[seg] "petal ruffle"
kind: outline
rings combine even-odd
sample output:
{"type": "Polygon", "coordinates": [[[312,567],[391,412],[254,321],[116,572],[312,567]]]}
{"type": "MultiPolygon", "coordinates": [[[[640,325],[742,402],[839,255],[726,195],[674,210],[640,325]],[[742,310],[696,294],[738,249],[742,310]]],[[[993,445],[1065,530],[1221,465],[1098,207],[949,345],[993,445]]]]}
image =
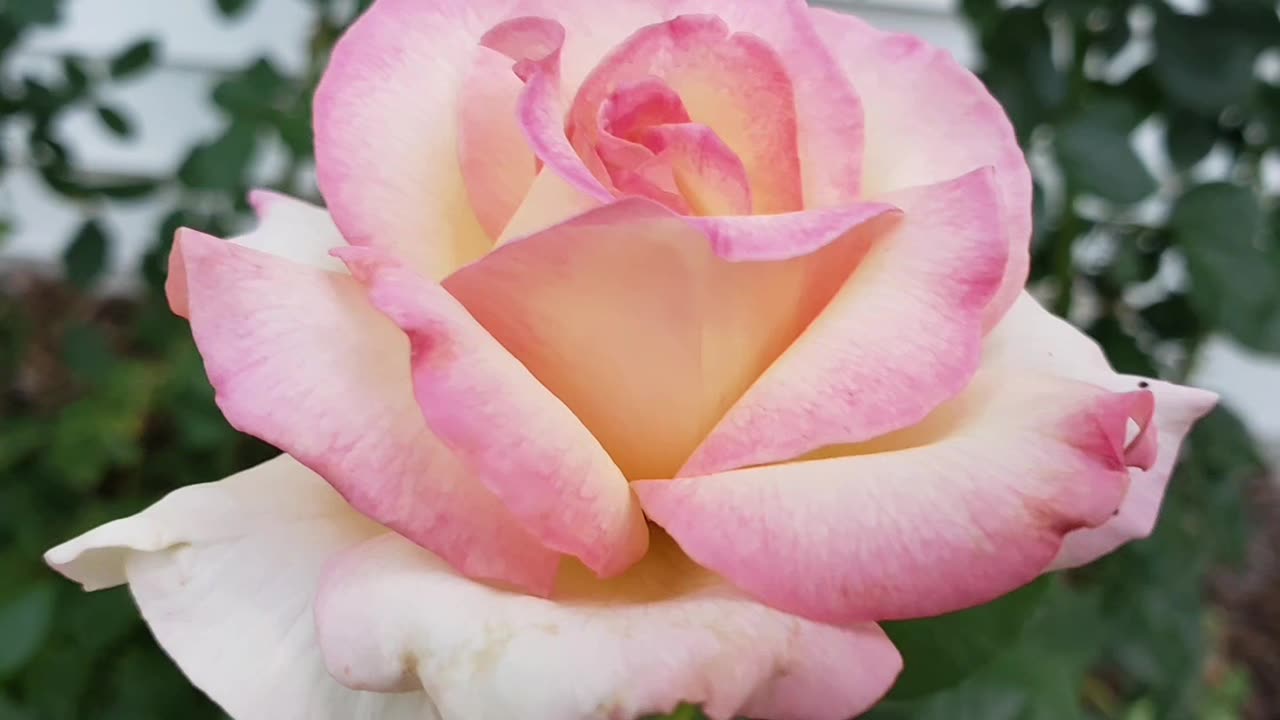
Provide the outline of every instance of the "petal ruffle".
{"type": "Polygon", "coordinates": [[[862,176],[864,192],[869,195],[946,180],[983,167],[993,167],[1002,209],[1002,234],[1008,245],[1008,263],[1001,287],[984,316],[984,326],[991,329],[1017,298],[1027,279],[1031,230],[1032,178],[1007,115],[978,79],[949,55],[912,36],[883,32],[848,14],[814,8],[814,26],[861,97],[865,113],[865,145],[862,176]]]}
{"type": "Polygon", "coordinates": [[[138,515],[109,523],[49,551],[45,559],[60,572],[93,591],[126,583],[157,640],[193,682],[236,720],[435,720],[439,716],[424,693],[378,694],[350,690],[338,684],[326,670],[316,638],[312,607],[322,568],[333,555],[386,531],[353,512],[322,479],[285,455],[222,481],[180,489],[138,515]]]}
{"type": "Polygon", "coordinates": [[[946,613],[987,602],[1034,579],[1052,562],[1068,532],[1102,524],[1116,512],[1126,491],[1125,434],[1129,419],[1141,418],[1151,399],[1146,391],[1118,394],[1087,384],[1030,372],[998,373],[978,377],[965,392],[917,427],[864,444],[828,448],[813,459],[682,479],[633,483],[649,518],[668,530],[692,558],[774,607],[826,622],[904,619],[946,613]]]}
{"type": "Polygon", "coordinates": [[[950,182],[890,194],[883,199],[902,209],[904,217],[864,225],[855,238],[866,254],[825,309],[731,408],[682,469],[680,475],[703,475],[734,468],[791,459],[826,445],[859,442],[912,425],[963,389],[979,366],[983,311],[1000,283],[1007,250],[999,235],[999,203],[990,171],[979,171],[950,182]]]}
{"type": "Polygon", "coordinates": [[[470,477],[486,486],[544,546],[576,557],[603,576],[616,575],[645,554],[648,527],[625,478],[594,437],[569,410],[488,334],[443,287],[425,280],[389,257],[361,247],[335,251],[367,287],[372,304],[389,317],[409,338],[414,395],[429,428],[459,459],[470,477]]]}
{"type": "MultiPolygon", "coordinates": [[[[983,367],[1019,369],[1029,368],[1092,383],[1117,392],[1148,388],[1154,396],[1154,416],[1147,431],[1155,456],[1146,458],[1148,469],[1130,468],[1131,484],[1118,514],[1100,527],[1079,530],[1070,534],[1054,564],[1054,568],[1082,566],[1132,540],[1147,537],[1153,530],[1161,503],[1182,443],[1195,421],[1210,411],[1217,401],[1215,393],[1152,379],[1115,373],[1095,342],[1065,321],[1050,314],[1029,295],[1024,293],[987,340],[983,367]]],[[[1137,443],[1136,439],[1130,443],[1131,451],[1137,443]]]]}
{"type": "Polygon", "coordinates": [[[325,658],[333,674],[351,687],[387,690],[425,689],[445,720],[630,720],[650,713],[669,712],[681,701],[700,703],[713,720],[727,720],[740,714],[777,720],[840,720],[862,712],[885,692],[901,667],[899,654],[876,625],[832,627],[781,613],[746,599],[660,541],[645,560],[622,577],[601,583],[567,566],[554,601],[509,594],[463,580],[425,552],[393,536],[384,536],[344,553],[327,570],[317,602],[317,623],[325,658]]]}
{"type": "Polygon", "coordinates": [[[175,303],[175,311],[185,311],[221,409],[233,426],[281,448],[326,478],[355,508],[437,553],[470,576],[511,582],[540,593],[549,590],[560,556],[541,546],[428,429],[414,400],[410,376],[409,344],[402,332],[370,305],[361,286],[352,276],[323,271],[185,229],[179,232],[171,258],[173,286],[184,288],[185,307],[175,303]]]}

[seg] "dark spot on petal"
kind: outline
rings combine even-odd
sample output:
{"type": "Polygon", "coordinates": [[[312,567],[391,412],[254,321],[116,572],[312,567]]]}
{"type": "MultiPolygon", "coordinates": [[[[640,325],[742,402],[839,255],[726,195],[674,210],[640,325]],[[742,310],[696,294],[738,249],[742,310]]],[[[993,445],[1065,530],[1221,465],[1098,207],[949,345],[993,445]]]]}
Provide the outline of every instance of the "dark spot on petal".
{"type": "Polygon", "coordinates": [[[1149,387],[1150,383],[1144,380],[1138,383],[1138,387],[1144,389],[1149,387]]]}

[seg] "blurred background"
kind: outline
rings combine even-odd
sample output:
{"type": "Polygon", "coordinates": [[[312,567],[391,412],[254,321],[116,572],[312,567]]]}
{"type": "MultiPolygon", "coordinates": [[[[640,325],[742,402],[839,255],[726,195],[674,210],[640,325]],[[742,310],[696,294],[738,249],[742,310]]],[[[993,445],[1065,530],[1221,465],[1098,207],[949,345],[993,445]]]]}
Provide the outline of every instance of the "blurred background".
{"type": "MultiPolygon", "coordinates": [[[[1280,494],[1268,465],[1280,458],[1280,21],[1273,0],[863,0],[827,0],[822,3],[931,40],[977,71],[1010,112],[1037,179],[1033,287],[1040,297],[1100,341],[1119,370],[1204,385],[1226,400],[1191,436],[1156,534],[1083,571],[1047,579],[983,609],[891,627],[910,668],[890,700],[871,716],[883,720],[1280,719],[1280,494]]],[[[229,429],[216,409],[185,323],[169,314],[161,290],[171,235],[179,224],[225,235],[247,227],[246,190],[266,186],[318,201],[312,177],[309,97],[330,46],[366,0],[0,0],[0,720],[214,720],[221,715],[173,669],[151,640],[124,590],[84,595],[39,564],[44,549],[100,522],[138,510],[177,486],[219,478],[270,455],[270,449],[229,429]]]]}

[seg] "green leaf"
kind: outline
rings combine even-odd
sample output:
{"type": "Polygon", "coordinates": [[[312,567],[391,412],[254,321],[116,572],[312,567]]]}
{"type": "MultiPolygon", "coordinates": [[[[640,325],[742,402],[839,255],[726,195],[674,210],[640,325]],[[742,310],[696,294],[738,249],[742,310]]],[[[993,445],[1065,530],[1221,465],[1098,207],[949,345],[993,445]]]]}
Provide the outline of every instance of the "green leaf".
{"type": "Polygon", "coordinates": [[[1069,184],[1077,191],[1095,195],[1119,204],[1133,204],[1151,195],[1157,188],[1155,180],[1136,154],[1129,139],[1129,122],[1132,116],[1119,110],[1095,111],[1066,122],[1057,129],[1055,140],[1057,156],[1069,184]]]}
{"type": "MultiPolygon", "coordinates": [[[[1017,636],[991,661],[975,655],[975,662],[986,664],[973,670],[972,675],[958,685],[908,700],[891,694],[892,699],[875,708],[864,720],[1077,720],[1083,717],[1079,697],[1085,673],[1106,636],[1105,618],[1096,593],[1076,591],[1056,577],[1041,578],[1035,609],[1017,636]]],[[[908,669],[915,659],[904,653],[908,669]]]]}
{"type": "Polygon", "coordinates": [[[249,166],[257,144],[257,133],[252,123],[237,121],[228,126],[224,133],[212,142],[199,145],[191,151],[178,170],[178,179],[189,187],[196,188],[233,191],[246,185],[249,166]]]}
{"type": "MultiPolygon", "coordinates": [[[[1108,285],[1113,285],[1116,290],[1121,291],[1133,285],[1149,281],[1159,270],[1161,250],[1146,247],[1133,233],[1119,234],[1115,239],[1116,245],[1113,255],[1105,270],[1105,279],[1108,285]]],[[[1117,297],[1118,293],[1107,297],[1117,297]]]]}
{"type": "Polygon", "coordinates": [[[51,434],[49,451],[43,458],[51,475],[71,490],[82,493],[98,490],[113,468],[135,468],[142,460],[145,449],[142,444],[146,422],[158,385],[164,380],[162,368],[136,361],[132,363],[117,362],[103,363],[88,390],[60,414],[51,434]]]}
{"type": "Polygon", "coordinates": [[[1127,7],[1113,7],[1099,6],[1095,11],[1103,11],[1101,26],[1095,26],[1087,17],[1084,25],[1093,31],[1096,45],[1106,56],[1110,57],[1115,55],[1128,45],[1132,37],[1132,31],[1128,21],[1127,7]]]}
{"type": "Polygon", "coordinates": [[[79,97],[87,88],[89,84],[89,77],[84,62],[81,58],[73,56],[64,56],[62,60],[64,76],[66,80],[68,92],[74,97],[79,97]]]}
{"type": "Polygon", "coordinates": [[[64,367],[77,379],[90,384],[100,376],[105,376],[115,360],[107,338],[101,328],[87,324],[75,324],[65,330],[62,340],[60,358],[64,367]]]}
{"type": "Polygon", "coordinates": [[[1027,694],[1017,688],[991,682],[980,675],[975,682],[966,683],[951,690],[909,701],[887,700],[876,706],[863,720],[1020,720],[1028,702],[1027,694]]]}
{"type": "Polygon", "coordinates": [[[98,105],[96,110],[100,120],[112,133],[121,138],[127,138],[133,135],[133,130],[127,117],[117,110],[107,105],[98,105]]]}
{"type": "Polygon", "coordinates": [[[112,59],[109,66],[112,77],[122,79],[131,76],[148,68],[156,61],[157,43],[154,39],[144,39],[128,47],[112,59]]]}
{"type": "Polygon", "coordinates": [[[669,714],[661,715],[651,715],[640,719],[642,720],[706,720],[706,715],[695,705],[686,703],[682,703],[676,710],[669,714]]]}
{"type": "Polygon", "coordinates": [[[60,4],[51,0],[7,0],[5,10],[11,20],[18,25],[52,25],[60,19],[60,4]]]}
{"type": "Polygon", "coordinates": [[[267,108],[272,107],[289,88],[288,81],[267,58],[260,58],[239,73],[229,76],[214,88],[212,99],[220,107],[234,116],[246,116],[265,117],[267,108]]]}
{"type": "Polygon", "coordinates": [[[1158,13],[1154,34],[1156,53],[1152,66],[1155,77],[1170,98],[1178,105],[1208,118],[1216,118],[1225,108],[1246,102],[1254,82],[1254,64],[1260,49],[1248,30],[1232,26],[1219,16],[1211,15],[1193,17],[1182,15],[1163,9],[1158,13]]]}
{"type": "Polygon", "coordinates": [[[1215,123],[1190,113],[1174,111],[1167,118],[1166,139],[1166,147],[1169,157],[1177,169],[1186,169],[1196,164],[1208,154],[1217,140],[1217,128],[1215,123]]]}
{"type": "Polygon", "coordinates": [[[223,16],[230,18],[242,13],[251,5],[250,0],[216,0],[217,7],[223,16]]]}
{"type": "Polygon", "coordinates": [[[1198,314],[1210,324],[1250,347],[1269,352],[1280,352],[1280,252],[1265,235],[1264,216],[1258,200],[1248,188],[1226,183],[1213,183],[1193,188],[1178,200],[1171,215],[1170,224],[1175,240],[1185,257],[1191,282],[1190,299],[1198,314]]]}
{"type": "Polygon", "coordinates": [[[82,225],[63,255],[64,268],[68,279],[74,286],[87,289],[98,277],[104,268],[107,256],[108,246],[107,236],[96,220],[91,220],[82,225]]]}
{"type": "Polygon", "coordinates": [[[306,157],[311,154],[314,142],[310,118],[288,113],[278,113],[272,121],[282,140],[290,151],[301,157],[306,157]]]}
{"type": "Polygon", "coordinates": [[[0,647],[0,679],[7,677],[23,667],[40,649],[44,643],[52,622],[55,596],[52,585],[41,583],[23,589],[13,596],[0,601],[0,647]]]}
{"type": "Polygon", "coordinates": [[[1205,329],[1195,309],[1191,305],[1186,294],[1175,293],[1140,310],[1140,315],[1154,333],[1163,339],[1192,339],[1204,333],[1205,329]]]}
{"type": "Polygon", "coordinates": [[[1114,316],[1104,315],[1088,328],[1088,334],[1098,341],[1104,350],[1108,359],[1118,372],[1150,377],[1160,375],[1151,358],[1142,349],[1135,338],[1123,329],[1114,316]]]}
{"type": "Polygon", "coordinates": [[[28,714],[19,706],[7,698],[2,694],[0,694],[0,720],[36,720],[32,716],[28,714]]]}
{"type": "Polygon", "coordinates": [[[916,697],[955,685],[992,660],[1016,641],[1038,604],[1047,586],[1047,581],[1040,580],[988,604],[964,611],[922,620],[884,623],[883,628],[903,655],[905,668],[889,697],[899,699],[916,697]]]}
{"type": "Polygon", "coordinates": [[[157,190],[160,184],[153,180],[118,180],[97,185],[95,189],[104,196],[125,200],[135,199],[147,196],[157,190]]]}

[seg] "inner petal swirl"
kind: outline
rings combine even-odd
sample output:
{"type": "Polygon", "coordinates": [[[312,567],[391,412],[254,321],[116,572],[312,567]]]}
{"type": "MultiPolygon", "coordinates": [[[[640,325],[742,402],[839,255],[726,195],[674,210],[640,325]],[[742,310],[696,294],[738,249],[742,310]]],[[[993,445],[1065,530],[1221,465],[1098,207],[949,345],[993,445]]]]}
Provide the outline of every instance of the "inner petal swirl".
{"type": "Polygon", "coordinates": [[[760,39],[744,32],[732,34],[722,19],[713,16],[687,15],[641,29],[604,58],[579,89],[568,115],[568,135],[576,152],[599,181],[620,195],[643,195],[686,215],[719,215],[772,214],[799,210],[803,206],[794,94],[791,82],[777,53],[760,39]]]}

